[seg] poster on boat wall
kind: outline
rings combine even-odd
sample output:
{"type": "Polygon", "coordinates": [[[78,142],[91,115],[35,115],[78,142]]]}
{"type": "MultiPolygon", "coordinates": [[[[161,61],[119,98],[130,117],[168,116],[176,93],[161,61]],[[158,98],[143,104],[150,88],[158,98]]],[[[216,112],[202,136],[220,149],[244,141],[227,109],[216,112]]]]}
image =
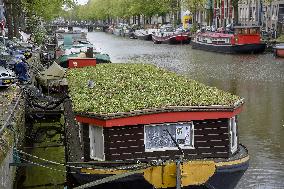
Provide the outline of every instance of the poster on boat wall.
{"type": "Polygon", "coordinates": [[[145,126],[144,131],[144,139],[145,151],[151,152],[152,151],[177,150],[177,146],[173,140],[174,139],[179,145],[182,148],[192,148],[193,146],[193,124],[194,123],[191,122],[187,123],[179,123],[167,124],[151,125],[145,126]],[[171,135],[173,138],[172,140],[171,135]]]}
{"type": "Polygon", "coordinates": [[[176,126],[176,142],[182,146],[190,146],[191,144],[191,127],[189,126],[176,126]]]}

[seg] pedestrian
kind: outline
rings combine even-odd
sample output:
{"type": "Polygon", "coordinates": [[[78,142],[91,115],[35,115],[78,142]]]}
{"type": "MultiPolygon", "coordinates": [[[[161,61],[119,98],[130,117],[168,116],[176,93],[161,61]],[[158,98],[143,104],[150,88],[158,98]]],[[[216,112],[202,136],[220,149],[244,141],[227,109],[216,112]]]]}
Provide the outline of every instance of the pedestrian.
{"type": "Polygon", "coordinates": [[[15,73],[17,76],[20,82],[27,82],[29,79],[27,65],[23,60],[19,59],[16,61],[15,68],[15,73]]]}

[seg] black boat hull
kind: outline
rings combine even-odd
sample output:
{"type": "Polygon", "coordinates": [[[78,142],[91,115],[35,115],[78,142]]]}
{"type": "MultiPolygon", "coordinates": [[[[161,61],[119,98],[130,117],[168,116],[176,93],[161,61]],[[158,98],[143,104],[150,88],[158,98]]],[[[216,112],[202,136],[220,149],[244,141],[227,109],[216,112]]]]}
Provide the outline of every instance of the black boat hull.
{"type": "Polygon", "coordinates": [[[208,44],[198,43],[194,41],[191,42],[193,50],[194,49],[198,49],[208,51],[221,53],[236,54],[249,54],[251,53],[256,54],[265,52],[266,44],[262,43],[258,44],[253,44],[235,45],[218,45],[208,44]]]}
{"type": "MultiPolygon", "coordinates": [[[[232,158],[222,161],[218,160],[214,163],[216,168],[214,173],[204,184],[196,186],[194,185],[183,187],[185,189],[234,189],[240,179],[248,168],[249,166],[249,157],[246,148],[240,145],[240,149],[238,153],[232,158]]],[[[110,183],[104,184],[95,187],[93,188],[100,189],[113,188],[114,186],[118,189],[120,188],[125,189],[142,189],[153,188],[153,186],[144,179],[143,173],[133,174],[133,175],[116,180],[110,183]]],[[[76,186],[91,182],[105,178],[113,174],[80,174],[78,171],[78,174],[72,173],[68,175],[69,179],[67,180],[76,181],[73,186],[76,186]]],[[[70,171],[75,171],[74,169],[70,171]]]]}
{"type": "Polygon", "coordinates": [[[152,34],[142,35],[135,35],[134,33],[134,35],[137,39],[142,40],[151,41],[152,39],[152,34]]]}

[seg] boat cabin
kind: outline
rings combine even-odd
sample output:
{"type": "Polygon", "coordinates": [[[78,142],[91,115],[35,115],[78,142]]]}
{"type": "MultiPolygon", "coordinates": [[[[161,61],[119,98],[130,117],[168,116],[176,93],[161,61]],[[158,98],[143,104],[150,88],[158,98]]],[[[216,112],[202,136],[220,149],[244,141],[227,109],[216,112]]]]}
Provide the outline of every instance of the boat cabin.
{"type": "Polygon", "coordinates": [[[209,32],[211,33],[203,33],[197,36],[197,41],[203,43],[215,45],[230,45],[232,43],[234,36],[233,34],[217,33],[209,32]]]}
{"type": "Polygon", "coordinates": [[[85,145],[84,158],[89,161],[93,160],[108,161],[127,161],[136,162],[134,161],[149,162],[155,160],[173,160],[179,157],[181,154],[173,140],[174,139],[179,145],[184,152],[184,158],[189,159],[218,158],[230,158],[237,152],[238,148],[237,119],[237,115],[240,111],[240,106],[235,109],[231,109],[226,112],[221,108],[217,108],[211,111],[206,108],[197,113],[195,111],[191,112],[185,112],[189,110],[178,112],[163,112],[163,110],[159,113],[155,112],[143,115],[140,111],[136,117],[132,112],[131,117],[109,119],[104,121],[91,114],[77,114],[76,117],[79,127],[79,135],[81,142],[85,145]]]}
{"type": "MultiPolygon", "coordinates": [[[[231,104],[223,104],[226,102],[204,103],[202,105],[203,98],[214,99],[222,98],[223,94],[218,89],[211,89],[216,92],[212,97],[200,95],[201,105],[190,104],[186,103],[185,106],[167,102],[170,95],[171,96],[169,92],[174,90],[174,83],[168,83],[170,89],[165,88],[168,94],[158,93],[163,84],[163,78],[152,81],[157,88],[152,88],[151,83],[146,82],[145,86],[141,86],[146,92],[137,93],[134,91],[125,91],[137,82],[124,80],[131,75],[139,81],[146,75],[141,68],[139,74],[130,72],[133,66],[136,70],[136,65],[129,65],[129,73],[122,69],[125,65],[118,64],[114,66],[109,66],[109,72],[115,71],[113,81],[109,81],[114,89],[102,87],[104,82],[97,75],[85,81],[85,76],[91,76],[87,73],[92,72],[94,76],[101,65],[87,68],[70,70],[69,79],[69,87],[72,100],[74,100],[74,106],[79,127],[79,136],[81,143],[85,146],[84,155],[85,160],[116,161],[148,161],[161,159],[168,160],[176,158],[180,153],[174,141],[176,141],[184,151],[186,158],[192,158],[196,159],[205,158],[229,158],[236,153],[238,149],[237,128],[237,115],[241,111],[242,101],[235,96],[230,94],[226,94],[228,99],[237,99],[231,104]],[[105,94],[99,93],[89,99],[93,89],[88,89],[83,86],[79,87],[77,81],[75,86],[71,80],[77,80],[77,78],[84,79],[80,81],[88,83],[91,79],[97,87],[107,91],[100,91],[105,94]],[[154,103],[154,99],[159,97],[167,103],[161,103],[160,107],[153,107],[146,104],[154,103]],[[124,98],[115,93],[121,88],[117,88],[116,83],[123,88],[124,98]],[[147,95],[152,97],[143,97],[144,101],[140,100],[140,95],[147,95]],[[109,109],[115,112],[98,113],[109,109]],[[76,89],[81,91],[79,96],[75,94],[76,89]],[[97,110],[92,110],[93,106],[98,106],[100,105],[97,110]],[[125,107],[129,104],[132,108],[125,107]],[[82,92],[83,89],[90,92],[82,92]],[[138,95],[136,100],[134,94],[138,95]],[[123,98],[117,100],[113,98],[123,98]],[[82,96],[87,99],[79,98],[82,96]]],[[[190,99],[187,95],[187,91],[196,94],[200,92],[192,91],[188,88],[184,86],[184,91],[176,91],[180,97],[176,101],[190,99]]],[[[148,65],[143,65],[148,69],[152,69],[158,72],[161,70],[148,65]]],[[[181,78],[181,83],[186,85],[187,81],[181,78]]],[[[109,76],[105,75],[107,79],[109,76]]]]}
{"type": "Polygon", "coordinates": [[[235,44],[257,44],[261,43],[261,39],[260,28],[259,26],[235,26],[234,29],[234,34],[235,44]]]}

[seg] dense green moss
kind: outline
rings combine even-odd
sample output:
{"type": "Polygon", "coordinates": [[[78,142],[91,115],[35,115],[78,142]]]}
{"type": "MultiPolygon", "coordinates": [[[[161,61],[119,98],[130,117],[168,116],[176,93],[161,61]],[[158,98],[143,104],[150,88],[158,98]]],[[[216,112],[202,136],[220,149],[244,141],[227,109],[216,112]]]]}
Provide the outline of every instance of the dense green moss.
{"type": "Polygon", "coordinates": [[[123,112],[129,112],[134,110],[138,110],[156,108],[162,108],[172,106],[187,106],[232,105],[240,98],[231,94],[186,78],[171,72],[156,67],[152,65],[144,64],[100,64],[95,67],[88,67],[77,69],[73,69],[69,70],[67,75],[70,95],[72,99],[74,110],[78,112],[93,112],[101,114],[123,112]],[[89,89],[88,85],[89,80],[94,82],[94,87],[89,89]]]}
{"type": "Polygon", "coordinates": [[[276,40],[276,42],[281,43],[283,43],[284,41],[284,35],[280,35],[276,40]]]}

